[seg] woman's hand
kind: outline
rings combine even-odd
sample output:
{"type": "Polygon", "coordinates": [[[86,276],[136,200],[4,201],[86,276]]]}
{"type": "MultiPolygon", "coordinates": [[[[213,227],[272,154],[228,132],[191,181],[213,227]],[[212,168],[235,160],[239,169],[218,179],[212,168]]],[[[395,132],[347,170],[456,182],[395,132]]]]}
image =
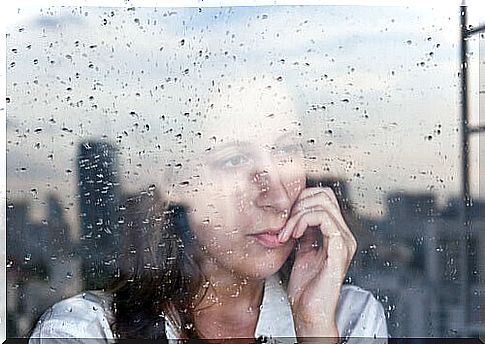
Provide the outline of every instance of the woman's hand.
{"type": "Polygon", "coordinates": [[[288,295],[292,309],[297,337],[331,337],[338,338],[335,316],[342,284],[349,266],[357,247],[356,240],[343,219],[336,196],[330,188],[324,187],[305,188],[300,194],[293,207],[288,220],[279,237],[281,242],[293,239],[299,239],[295,259],[288,286],[288,295]]]}

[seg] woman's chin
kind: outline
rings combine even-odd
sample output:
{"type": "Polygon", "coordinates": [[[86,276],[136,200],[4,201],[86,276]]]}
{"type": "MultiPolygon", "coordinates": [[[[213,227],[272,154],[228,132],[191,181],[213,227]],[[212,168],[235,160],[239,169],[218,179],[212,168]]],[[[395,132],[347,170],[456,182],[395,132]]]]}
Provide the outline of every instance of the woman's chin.
{"type": "Polygon", "coordinates": [[[245,270],[243,274],[249,278],[256,279],[265,279],[277,273],[281,268],[285,262],[287,257],[275,257],[272,259],[269,257],[264,260],[257,262],[253,262],[249,268],[245,270]]]}

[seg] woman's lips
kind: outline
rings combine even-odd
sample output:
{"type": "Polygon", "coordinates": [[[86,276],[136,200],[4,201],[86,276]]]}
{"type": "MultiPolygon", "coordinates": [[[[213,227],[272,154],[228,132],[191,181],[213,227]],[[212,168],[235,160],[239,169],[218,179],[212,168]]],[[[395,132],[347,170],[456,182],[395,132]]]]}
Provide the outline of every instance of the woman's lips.
{"type": "Polygon", "coordinates": [[[279,232],[266,232],[264,233],[257,234],[251,235],[251,236],[257,239],[259,243],[266,247],[271,248],[275,248],[283,245],[284,243],[280,242],[278,238],[278,236],[279,232]]]}

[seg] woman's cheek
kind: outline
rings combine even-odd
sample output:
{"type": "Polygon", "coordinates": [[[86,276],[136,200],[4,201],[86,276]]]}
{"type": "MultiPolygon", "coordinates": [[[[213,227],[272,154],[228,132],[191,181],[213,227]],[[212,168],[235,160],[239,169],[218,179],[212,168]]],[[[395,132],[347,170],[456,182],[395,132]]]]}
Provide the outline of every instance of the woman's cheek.
{"type": "Polygon", "coordinates": [[[234,197],[236,204],[236,208],[240,214],[244,214],[248,213],[250,209],[253,204],[253,201],[251,197],[250,192],[247,187],[246,187],[242,184],[244,183],[238,182],[235,187],[234,192],[234,197]]]}

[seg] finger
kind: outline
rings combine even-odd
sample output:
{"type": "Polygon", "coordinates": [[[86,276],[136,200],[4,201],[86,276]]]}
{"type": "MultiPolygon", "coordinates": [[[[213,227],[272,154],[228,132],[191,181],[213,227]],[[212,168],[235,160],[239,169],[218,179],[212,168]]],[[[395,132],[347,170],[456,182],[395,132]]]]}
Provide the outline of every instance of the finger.
{"type": "Polygon", "coordinates": [[[347,239],[338,228],[338,224],[328,212],[322,211],[319,213],[308,213],[300,218],[292,235],[296,238],[301,238],[302,249],[297,254],[297,258],[309,252],[318,252],[319,259],[314,261],[315,267],[324,264],[331,268],[332,273],[336,273],[339,278],[346,272],[353,256],[353,249],[352,242],[347,239]],[[311,247],[314,238],[312,237],[309,228],[313,228],[318,225],[323,236],[323,244],[317,249],[311,247]]]}
{"type": "Polygon", "coordinates": [[[304,193],[302,191],[302,196],[306,204],[310,204],[314,200],[311,198],[306,198],[306,196],[310,194],[315,195],[314,198],[320,199],[324,198],[323,194],[326,196],[325,199],[335,206],[329,208],[332,214],[337,220],[341,226],[341,229],[348,240],[352,241],[355,247],[354,252],[357,248],[357,243],[355,238],[352,232],[348,226],[344,218],[336,196],[334,192],[331,188],[327,187],[322,187],[320,188],[312,188],[319,190],[314,190],[308,191],[304,193]]]}
{"type": "Polygon", "coordinates": [[[323,187],[322,189],[332,200],[335,204],[339,205],[339,202],[335,193],[333,189],[329,187],[323,187]]]}
{"type": "Polygon", "coordinates": [[[335,193],[332,189],[328,187],[324,187],[323,190],[327,195],[333,202],[335,204],[336,204],[339,210],[338,214],[334,214],[339,221],[342,225],[342,227],[345,232],[350,238],[352,240],[356,243],[355,237],[349,227],[348,227],[346,222],[343,216],[343,213],[338,201],[337,197],[335,193]]]}
{"type": "Polygon", "coordinates": [[[342,283],[344,278],[353,256],[352,246],[350,246],[348,241],[345,240],[343,236],[334,235],[329,237],[326,243],[326,258],[325,265],[331,268],[332,274],[336,274],[336,276],[339,276],[338,281],[342,283]]]}
{"type": "Polygon", "coordinates": [[[281,233],[279,234],[287,235],[282,240],[286,241],[291,237],[298,239],[303,238],[309,227],[318,227],[323,237],[323,242],[328,243],[332,238],[330,237],[341,237],[344,242],[344,246],[349,252],[350,259],[354,256],[357,246],[356,240],[352,234],[348,235],[346,231],[341,228],[339,223],[335,217],[325,208],[318,206],[299,213],[291,219],[292,223],[295,222],[293,228],[287,232],[281,233]]]}
{"type": "MultiPolygon", "coordinates": [[[[300,238],[308,226],[315,226],[319,227],[323,224],[327,227],[334,228],[336,232],[340,232],[341,230],[340,226],[345,225],[345,222],[340,223],[336,217],[325,207],[321,205],[317,205],[313,207],[306,209],[294,215],[289,219],[279,235],[280,242],[285,242],[291,237],[300,238]]],[[[351,241],[353,240],[353,236],[349,235],[344,231],[341,235],[351,241]]]]}
{"type": "MultiPolygon", "coordinates": [[[[335,194],[331,188],[325,187],[319,187],[317,188],[308,188],[302,191],[292,208],[291,215],[317,204],[323,204],[327,206],[332,213],[338,220],[343,227],[347,227],[335,194]]],[[[351,235],[349,228],[349,235],[351,235]]]]}
{"type": "MultiPolygon", "coordinates": [[[[313,227],[318,226],[323,236],[323,241],[328,243],[337,241],[342,243],[336,248],[339,250],[346,250],[348,260],[352,258],[355,252],[356,246],[354,237],[349,238],[345,234],[339,227],[339,225],[335,218],[328,212],[324,210],[316,210],[316,211],[307,213],[301,216],[301,217],[295,226],[292,236],[297,239],[298,239],[304,236],[309,227],[313,227]]],[[[341,257],[341,254],[337,255],[341,257]]]]}
{"type": "MultiPolygon", "coordinates": [[[[315,209],[315,210],[301,214],[301,216],[298,221],[292,234],[293,238],[297,239],[301,238],[304,234],[308,227],[312,227],[314,226],[321,227],[326,229],[332,227],[334,230],[337,226],[337,225],[328,211],[319,209],[315,209]]],[[[320,230],[325,237],[325,233],[320,229],[320,230]]],[[[334,231],[337,232],[338,228],[334,231]]]]}
{"type": "Polygon", "coordinates": [[[280,242],[284,242],[288,240],[292,235],[295,229],[295,227],[302,216],[307,213],[313,212],[319,210],[323,211],[325,210],[322,205],[317,205],[312,208],[307,209],[303,210],[296,214],[290,217],[281,231],[278,237],[280,242]]]}
{"type": "Polygon", "coordinates": [[[322,188],[324,193],[330,198],[333,203],[337,205],[338,209],[339,210],[337,214],[333,213],[339,221],[343,224],[343,229],[346,230],[347,234],[351,237],[355,239],[350,229],[347,225],[345,220],[343,217],[343,213],[338,201],[337,197],[335,193],[332,188],[327,187],[323,187],[325,188],[322,188]]]}
{"type": "MultiPolygon", "coordinates": [[[[295,215],[291,218],[288,221],[280,235],[283,236],[283,240],[290,238],[288,237],[300,238],[308,227],[312,226],[319,227],[323,228],[322,225],[323,222],[325,228],[332,228],[333,232],[340,235],[340,230],[337,228],[339,227],[335,220],[328,211],[328,210],[321,206],[318,206],[305,210],[295,215]]],[[[322,232],[324,235],[326,234],[322,232]]]]}
{"type": "Polygon", "coordinates": [[[292,215],[298,212],[314,206],[319,204],[326,205],[330,209],[337,212],[340,211],[338,204],[335,204],[330,197],[323,191],[319,193],[315,193],[312,197],[299,198],[292,207],[290,215],[292,215]]]}
{"type": "Polygon", "coordinates": [[[338,207],[339,207],[339,203],[335,194],[331,188],[327,187],[309,187],[311,188],[307,188],[303,189],[299,196],[299,199],[303,200],[304,199],[310,198],[323,193],[329,197],[332,203],[333,203],[338,207]]]}
{"type": "Polygon", "coordinates": [[[295,231],[293,227],[297,223],[300,216],[308,211],[308,208],[321,208],[322,206],[330,212],[341,226],[337,227],[342,231],[342,235],[349,241],[354,248],[354,253],[357,248],[357,243],[349,227],[348,227],[338,204],[337,198],[331,188],[325,187],[316,187],[314,188],[306,188],[299,195],[298,200],[292,208],[292,215],[279,235],[279,240],[283,242],[289,239],[295,231]]]}
{"type": "MultiPolygon", "coordinates": [[[[316,194],[312,197],[307,198],[298,200],[294,205],[290,216],[294,216],[300,212],[305,211],[308,209],[319,206],[323,207],[329,211],[338,219],[341,213],[340,208],[336,204],[332,202],[331,198],[324,192],[316,194]]],[[[342,217],[341,222],[342,226],[344,221],[342,217]]]]}
{"type": "MultiPolygon", "coordinates": [[[[315,191],[311,193],[314,197],[308,197],[300,200],[296,202],[293,208],[292,213],[292,217],[298,217],[305,213],[309,211],[313,211],[312,209],[322,209],[329,211],[337,221],[345,233],[343,234],[350,240],[352,240],[353,236],[345,221],[337,204],[333,202],[329,196],[323,191],[319,192],[315,191]]],[[[291,233],[288,232],[295,232],[290,228],[286,228],[294,225],[294,221],[289,221],[285,226],[282,231],[280,235],[282,239],[279,241],[285,241],[285,239],[291,237],[291,233]]]]}

